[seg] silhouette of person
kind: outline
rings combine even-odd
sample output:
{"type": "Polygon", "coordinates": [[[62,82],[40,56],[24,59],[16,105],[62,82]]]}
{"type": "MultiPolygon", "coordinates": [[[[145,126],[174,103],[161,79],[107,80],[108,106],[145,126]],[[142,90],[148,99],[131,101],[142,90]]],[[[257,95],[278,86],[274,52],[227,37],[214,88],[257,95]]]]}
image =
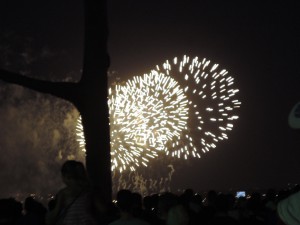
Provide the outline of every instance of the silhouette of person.
{"type": "Polygon", "coordinates": [[[292,194],[278,202],[277,207],[277,211],[279,218],[278,224],[292,225],[296,224],[300,224],[300,216],[299,212],[300,208],[300,191],[297,192],[292,194]]]}
{"type": "Polygon", "coordinates": [[[149,225],[151,224],[135,216],[133,210],[135,210],[134,205],[134,195],[130,190],[126,189],[122,189],[118,191],[117,196],[117,207],[119,208],[120,216],[119,214],[119,219],[117,219],[109,224],[110,225],[149,225]]]}
{"type": "Polygon", "coordinates": [[[45,214],[47,213],[47,209],[39,202],[32,197],[27,197],[25,200],[24,204],[24,208],[25,214],[18,222],[17,225],[43,225],[45,222],[45,214]]]}
{"type": "Polygon", "coordinates": [[[59,225],[61,224],[66,225],[70,224],[74,225],[89,224],[93,225],[96,224],[95,220],[91,213],[92,200],[91,195],[90,186],[85,168],[82,162],[77,161],[73,160],[68,160],[62,165],[61,172],[63,182],[66,186],[57,193],[55,199],[55,204],[52,210],[47,213],[46,218],[46,225],[59,225]]]}

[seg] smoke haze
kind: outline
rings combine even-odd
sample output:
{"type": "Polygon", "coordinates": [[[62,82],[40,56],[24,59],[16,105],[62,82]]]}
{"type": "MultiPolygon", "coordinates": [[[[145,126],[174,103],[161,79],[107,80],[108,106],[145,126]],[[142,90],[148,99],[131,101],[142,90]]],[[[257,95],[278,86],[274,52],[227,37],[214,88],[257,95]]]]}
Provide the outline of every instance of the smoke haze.
{"type": "Polygon", "coordinates": [[[68,159],[76,159],[84,162],[84,152],[80,151],[76,138],[75,129],[78,113],[76,109],[69,103],[51,96],[37,93],[16,85],[1,85],[0,93],[1,91],[0,100],[1,104],[0,111],[0,119],[1,123],[0,136],[0,163],[1,167],[0,176],[4,189],[0,193],[0,197],[15,196],[22,194],[36,193],[42,195],[55,193],[62,184],[60,176],[60,167],[63,162],[68,159]]]}

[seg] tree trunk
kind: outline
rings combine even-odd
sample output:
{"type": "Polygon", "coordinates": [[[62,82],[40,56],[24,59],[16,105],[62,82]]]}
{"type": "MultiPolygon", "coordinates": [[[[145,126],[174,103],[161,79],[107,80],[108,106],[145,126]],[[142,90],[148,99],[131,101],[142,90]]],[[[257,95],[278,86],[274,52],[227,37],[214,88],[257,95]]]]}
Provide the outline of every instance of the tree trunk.
{"type": "Polygon", "coordinates": [[[81,114],[86,144],[86,165],[88,173],[94,189],[98,194],[102,195],[105,200],[111,202],[112,198],[112,187],[110,158],[110,132],[109,128],[108,95],[107,72],[109,65],[109,57],[107,51],[107,41],[108,33],[106,9],[106,0],[85,0],[84,10],[85,12],[85,29],[84,52],[83,72],[82,77],[79,83],[71,83],[42,81],[30,78],[14,73],[3,70],[0,70],[0,79],[7,82],[18,84],[36,91],[53,95],[67,100],[73,103],[77,108],[81,114]]]}

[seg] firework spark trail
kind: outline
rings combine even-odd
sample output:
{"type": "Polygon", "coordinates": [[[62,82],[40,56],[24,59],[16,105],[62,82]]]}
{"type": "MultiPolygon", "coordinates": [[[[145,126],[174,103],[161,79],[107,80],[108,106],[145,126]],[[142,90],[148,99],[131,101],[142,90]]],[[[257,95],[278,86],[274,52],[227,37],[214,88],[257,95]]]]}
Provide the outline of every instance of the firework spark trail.
{"type": "Polygon", "coordinates": [[[241,103],[234,95],[240,90],[233,88],[234,78],[224,69],[218,69],[219,64],[212,64],[209,60],[203,59],[199,62],[198,56],[192,59],[185,55],[180,62],[176,56],[171,63],[168,60],[160,66],[156,66],[156,70],[172,77],[175,77],[179,84],[183,87],[184,93],[189,100],[189,116],[188,129],[184,130],[180,136],[175,136],[170,146],[166,147],[166,154],[175,157],[188,159],[190,157],[200,157],[199,149],[204,153],[217,146],[217,143],[228,138],[227,132],[233,130],[233,121],[239,118],[235,113],[236,109],[240,107],[241,103]]]}
{"type": "Polygon", "coordinates": [[[176,81],[172,77],[153,71],[149,74],[145,74],[141,77],[135,77],[123,86],[116,85],[114,89],[110,89],[110,101],[109,99],[110,116],[112,159],[112,170],[119,167],[120,173],[128,167],[133,171],[141,164],[147,165],[149,159],[157,157],[159,151],[166,151],[166,143],[173,140],[174,136],[179,135],[186,128],[188,117],[188,101],[182,90],[176,81]]]}
{"type": "MultiPolygon", "coordinates": [[[[128,169],[133,171],[141,165],[146,166],[151,159],[158,157],[161,153],[174,157],[187,159],[191,157],[201,157],[200,152],[206,153],[212,148],[216,147],[218,142],[228,139],[227,133],[233,129],[233,122],[239,118],[234,111],[242,104],[236,97],[236,93],[240,91],[234,88],[234,78],[224,69],[218,69],[219,64],[213,64],[204,58],[200,62],[197,56],[192,59],[185,55],[180,61],[176,56],[171,62],[167,60],[160,66],[156,65],[156,70],[152,70],[149,74],[134,77],[123,85],[117,85],[109,89],[109,105],[112,165],[112,170],[117,169],[121,172],[128,169]]],[[[78,122],[77,131],[80,144],[84,148],[84,139],[81,122],[78,122]]]]}

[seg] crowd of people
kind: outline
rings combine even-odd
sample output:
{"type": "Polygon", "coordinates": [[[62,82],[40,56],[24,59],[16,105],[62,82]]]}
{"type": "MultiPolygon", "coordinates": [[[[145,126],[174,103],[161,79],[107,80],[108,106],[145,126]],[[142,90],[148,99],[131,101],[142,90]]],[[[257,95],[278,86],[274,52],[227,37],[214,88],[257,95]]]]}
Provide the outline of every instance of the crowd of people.
{"type": "Polygon", "coordinates": [[[46,206],[32,197],[27,197],[22,203],[12,198],[0,199],[0,225],[4,224],[25,225],[228,225],[289,225],[300,224],[300,189],[297,185],[291,189],[280,190],[270,189],[265,193],[254,192],[242,197],[237,197],[232,193],[218,192],[214,190],[210,190],[204,194],[195,193],[192,189],[187,189],[179,195],[169,192],[161,193],[145,196],[127,189],[118,190],[115,201],[107,203],[101,195],[92,190],[88,180],[85,168],[83,163],[73,160],[69,160],[64,163],[61,169],[62,178],[65,185],[63,189],[59,190],[54,199],[50,200],[46,206]]]}

